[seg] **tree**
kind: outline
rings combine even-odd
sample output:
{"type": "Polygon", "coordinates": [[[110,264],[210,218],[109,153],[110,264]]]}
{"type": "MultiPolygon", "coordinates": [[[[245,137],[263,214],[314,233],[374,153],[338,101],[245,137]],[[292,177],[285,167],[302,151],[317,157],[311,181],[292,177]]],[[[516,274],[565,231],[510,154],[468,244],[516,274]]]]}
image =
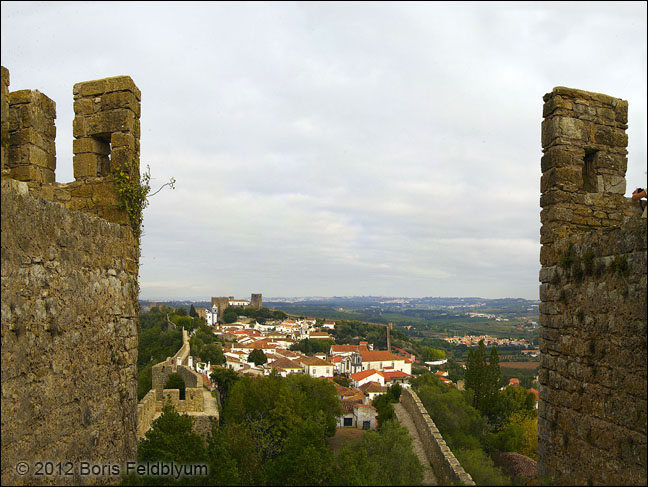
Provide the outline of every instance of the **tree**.
{"type": "Polygon", "coordinates": [[[183,317],[187,316],[187,312],[185,308],[181,306],[175,310],[175,314],[179,316],[183,317]]]}
{"type": "Polygon", "coordinates": [[[402,392],[402,387],[400,384],[396,383],[389,388],[387,393],[393,403],[398,403],[402,392]]]}
{"type": "Polygon", "coordinates": [[[191,304],[189,314],[190,317],[195,317],[197,318],[199,316],[193,304],[191,304]]]}
{"type": "Polygon", "coordinates": [[[292,430],[289,434],[280,454],[269,460],[266,466],[266,481],[268,485],[330,485],[333,472],[333,454],[325,440],[324,430],[322,425],[311,419],[307,419],[299,429],[292,430]]]}
{"type": "Polygon", "coordinates": [[[483,340],[480,340],[477,349],[471,348],[468,353],[467,364],[465,376],[465,387],[473,392],[472,405],[485,415],[490,414],[496,398],[499,389],[500,377],[499,363],[496,348],[491,348],[491,363],[487,364],[485,358],[485,346],[483,340]]]}
{"type": "Polygon", "coordinates": [[[226,359],[220,345],[216,343],[210,343],[203,346],[200,353],[200,358],[205,362],[209,362],[213,365],[223,365],[226,363],[226,359]]]}
{"type": "Polygon", "coordinates": [[[267,362],[267,358],[263,350],[259,349],[255,349],[249,354],[248,358],[248,362],[253,362],[257,366],[261,365],[267,362]]]}
{"type": "Polygon", "coordinates": [[[446,358],[446,354],[444,350],[436,349],[431,347],[423,347],[423,360],[427,362],[428,361],[437,361],[446,358]]]}
{"type": "Polygon", "coordinates": [[[194,463],[202,461],[205,457],[205,447],[203,439],[192,429],[193,419],[186,415],[179,415],[171,405],[165,405],[161,416],[153,422],[150,430],[146,433],[145,438],[139,443],[138,452],[138,461],[143,462],[158,461],[184,463],[194,463]]]}
{"type": "Polygon", "coordinates": [[[342,375],[338,375],[333,378],[334,382],[344,387],[349,387],[351,384],[351,380],[347,377],[342,375]]]}
{"type": "Polygon", "coordinates": [[[240,376],[235,372],[232,369],[220,368],[214,368],[210,376],[211,381],[215,382],[218,388],[222,405],[225,403],[231,387],[240,379],[240,376]]]}
{"type": "Polygon", "coordinates": [[[180,400],[185,400],[185,382],[179,374],[174,373],[169,375],[166,383],[163,389],[179,389],[180,393],[180,400]]]}
{"type": "Polygon", "coordinates": [[[392,404],[391,397],[387,394],[381,394],[374,398],[372,402],[372,406],[377,409],[377,416],[378,428],[379,430],[383,427],[385,423],[393,419],[395,414],[394,408],[392,404]]]}
{"type": "Polygon", "coordinates": [[[227,307],[229,308],[226,308],[223,314],[223,321],[226,323],[233,323],[237,320],[238,316],[238,312],[232,307],[227,307]]]}
{"type": "Polygon", "coordinates": [[[336,471],[337,477],[333,481],[333,485],[420,485],[423,479],[423,468],[418,458],[412,449],[412,441],[407,429],[401,426],[395,421],[386,421],[378,433],[371,431],[366,432],[360,441],[352,446],[344,446],[339,452],[336,471]]]}

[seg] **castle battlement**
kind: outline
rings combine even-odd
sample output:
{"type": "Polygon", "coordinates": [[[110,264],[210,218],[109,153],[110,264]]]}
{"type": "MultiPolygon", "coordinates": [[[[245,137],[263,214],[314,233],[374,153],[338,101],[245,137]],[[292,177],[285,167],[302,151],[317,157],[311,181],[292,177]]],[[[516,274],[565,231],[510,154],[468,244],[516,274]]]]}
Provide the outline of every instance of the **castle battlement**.
{"type": "Polygon", "coordinates": [[[72,209],[96,215],[114,223],[129,224],[128,216],[120,200],[119,192],[116,188],[113,170],[126,170],[132,181],[139,182],[141,92],[129,76],[120,76],[78,83],[73,88],[75,118],[73,122],[73,167],[75,182],[56,183],[56,154],[55,135],[56,103],[38,90],[23,90],[9,92],[9,71],[2,66],[2,179],[9,178],[27,183],[33,193],[72,209]]]}
{"type": "Polygon", "coordinates": [[[9,71],[2,66],[2,180],[1,184],[2,240],[2,414],[2,455],[1,476],[3,485],[54,485],[120,482],[119,476],[87,478],[79,476],[79,461],[95,464],[120,464],[137,459],[137,358],[139,249],[137,235],[122,204],[112,171],[118,167],[128,171],[132,181],[139,183],[139,90],[127,75],[75,84],[74,167],[75,182],[55,183],[56,158],[55,139],[56,103],[38,90],[9,91],[9,71]],[[37,477],[37,461],[77,465],[70,476],[57,469],[52,476],[37,477]],[[15,468],[24,461],[30,470],[24,475],[15,468]]]}

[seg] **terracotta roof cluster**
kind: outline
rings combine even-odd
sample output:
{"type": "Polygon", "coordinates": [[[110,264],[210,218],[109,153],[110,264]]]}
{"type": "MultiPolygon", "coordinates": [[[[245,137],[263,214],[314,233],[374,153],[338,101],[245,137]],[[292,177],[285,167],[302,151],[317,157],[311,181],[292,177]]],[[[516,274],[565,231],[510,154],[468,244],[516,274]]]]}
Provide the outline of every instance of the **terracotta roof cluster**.
{"type": "Polygon", "coordinates": [[[283,357],[279,359],[272,362],[269,366],[275,369],[292,370],[297,369],[301,370],[303,369],[301,365],[287,358],[283,357]]]}
{"type": "Polygon", "coordinates": [[[368,394],[371,393],[384,393],[388,391],[388,387],[382,386],[377,382],[369,381],[358,387],[363,392],[368,394]]]}
{"type": "Polygon", "coordinates": [[[359,352],[368,351],[367,344],[361,344],[359,345],[331,345],[331,353],[342,353],[359,352]]]}
{"type": "Polygon", "coordinates": [[[405,358],[393,354],[389,351],[384,350],[370,351],[360,351],[363,363],[364,362],[389,361],[404,361],[405,358]]]}
{"type": "Polygon", "coordinates": [[[298,359],[304,364],[310,366],[328,366],[332,368],[333,364],[329,362],[313,356],[305,356],[298,359]]]}

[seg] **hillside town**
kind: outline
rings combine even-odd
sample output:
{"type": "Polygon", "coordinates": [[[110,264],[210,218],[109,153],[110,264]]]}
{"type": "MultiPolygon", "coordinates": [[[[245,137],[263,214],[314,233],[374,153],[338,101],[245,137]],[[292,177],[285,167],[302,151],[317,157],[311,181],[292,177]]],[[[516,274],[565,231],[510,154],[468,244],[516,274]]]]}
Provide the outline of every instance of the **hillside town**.
{"type": "Polygon", "coordinates": [[[465,336],[456,336],[443,338],[443,340],[456,345],[465,345],[469,347],[477,346],[482,339],[487,347],[494,345],[500,347],[523,347],[528,348],[530,345],[526,339],[502,338],[498,338],[486,335],[476,336],[469,335],[465,336]]]}
{"type": "MultiPolygon", "coordinates": [[[[325,378],[332,381],[338,390],[344,413],[338,420],[338,426],[375,430],[377,412],[371,403],[376,396],[385,393],[394,383],[408,388],[415,356],[398,349],[399,355],[387,350],[375,350],[373,344],[363,341],[356,345],[341,345],[331,344],[328,353],[316,353],[311,356],[290,348],[304,339],[333,342],[335,338],[328,333],[335,328],[335,322],[312,319],[287,319],[270,323],[263,323],[241,316],[234,323],[224,324],[217,321],[217,309],[214,305],[212,309],[196,308],[199,316],[204,317],[215,335],[222,339],[225,362],[223,366],[238,373],[265,376],[274,372],[283,377],[293,374],[303,374],[316,378],[325,378]],[[347,378],[348,386],[344,386],[333,380],[337,375],[347,378]],[[265,360],[255,362],[251,355],[260,351],[265,360]]],[[[195,361],[193,357],[189,357],[189,366],[203,375],[206,384],[210,384],[209,376],[216,366],[210,363],[195,361]]],[[[247,302],[240,302],[230,306],[247,306],[247,302]]]]}

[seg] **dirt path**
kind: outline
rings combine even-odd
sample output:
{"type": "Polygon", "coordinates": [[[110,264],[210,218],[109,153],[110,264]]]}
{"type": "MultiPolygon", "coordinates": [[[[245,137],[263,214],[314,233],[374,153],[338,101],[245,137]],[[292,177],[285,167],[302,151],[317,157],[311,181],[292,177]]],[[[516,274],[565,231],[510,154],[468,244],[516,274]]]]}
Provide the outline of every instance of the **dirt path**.
{"type": "Polygon", "coordinates": [[[413,441],[412,446],[419,459],[423,465],[424,469],[424,476],[423,485],[439,485],[433,472],[419,436],[418,432],[409,414],[399,402],[394,405],[396,416],[402,426],[407,428],[413,441]]]}

